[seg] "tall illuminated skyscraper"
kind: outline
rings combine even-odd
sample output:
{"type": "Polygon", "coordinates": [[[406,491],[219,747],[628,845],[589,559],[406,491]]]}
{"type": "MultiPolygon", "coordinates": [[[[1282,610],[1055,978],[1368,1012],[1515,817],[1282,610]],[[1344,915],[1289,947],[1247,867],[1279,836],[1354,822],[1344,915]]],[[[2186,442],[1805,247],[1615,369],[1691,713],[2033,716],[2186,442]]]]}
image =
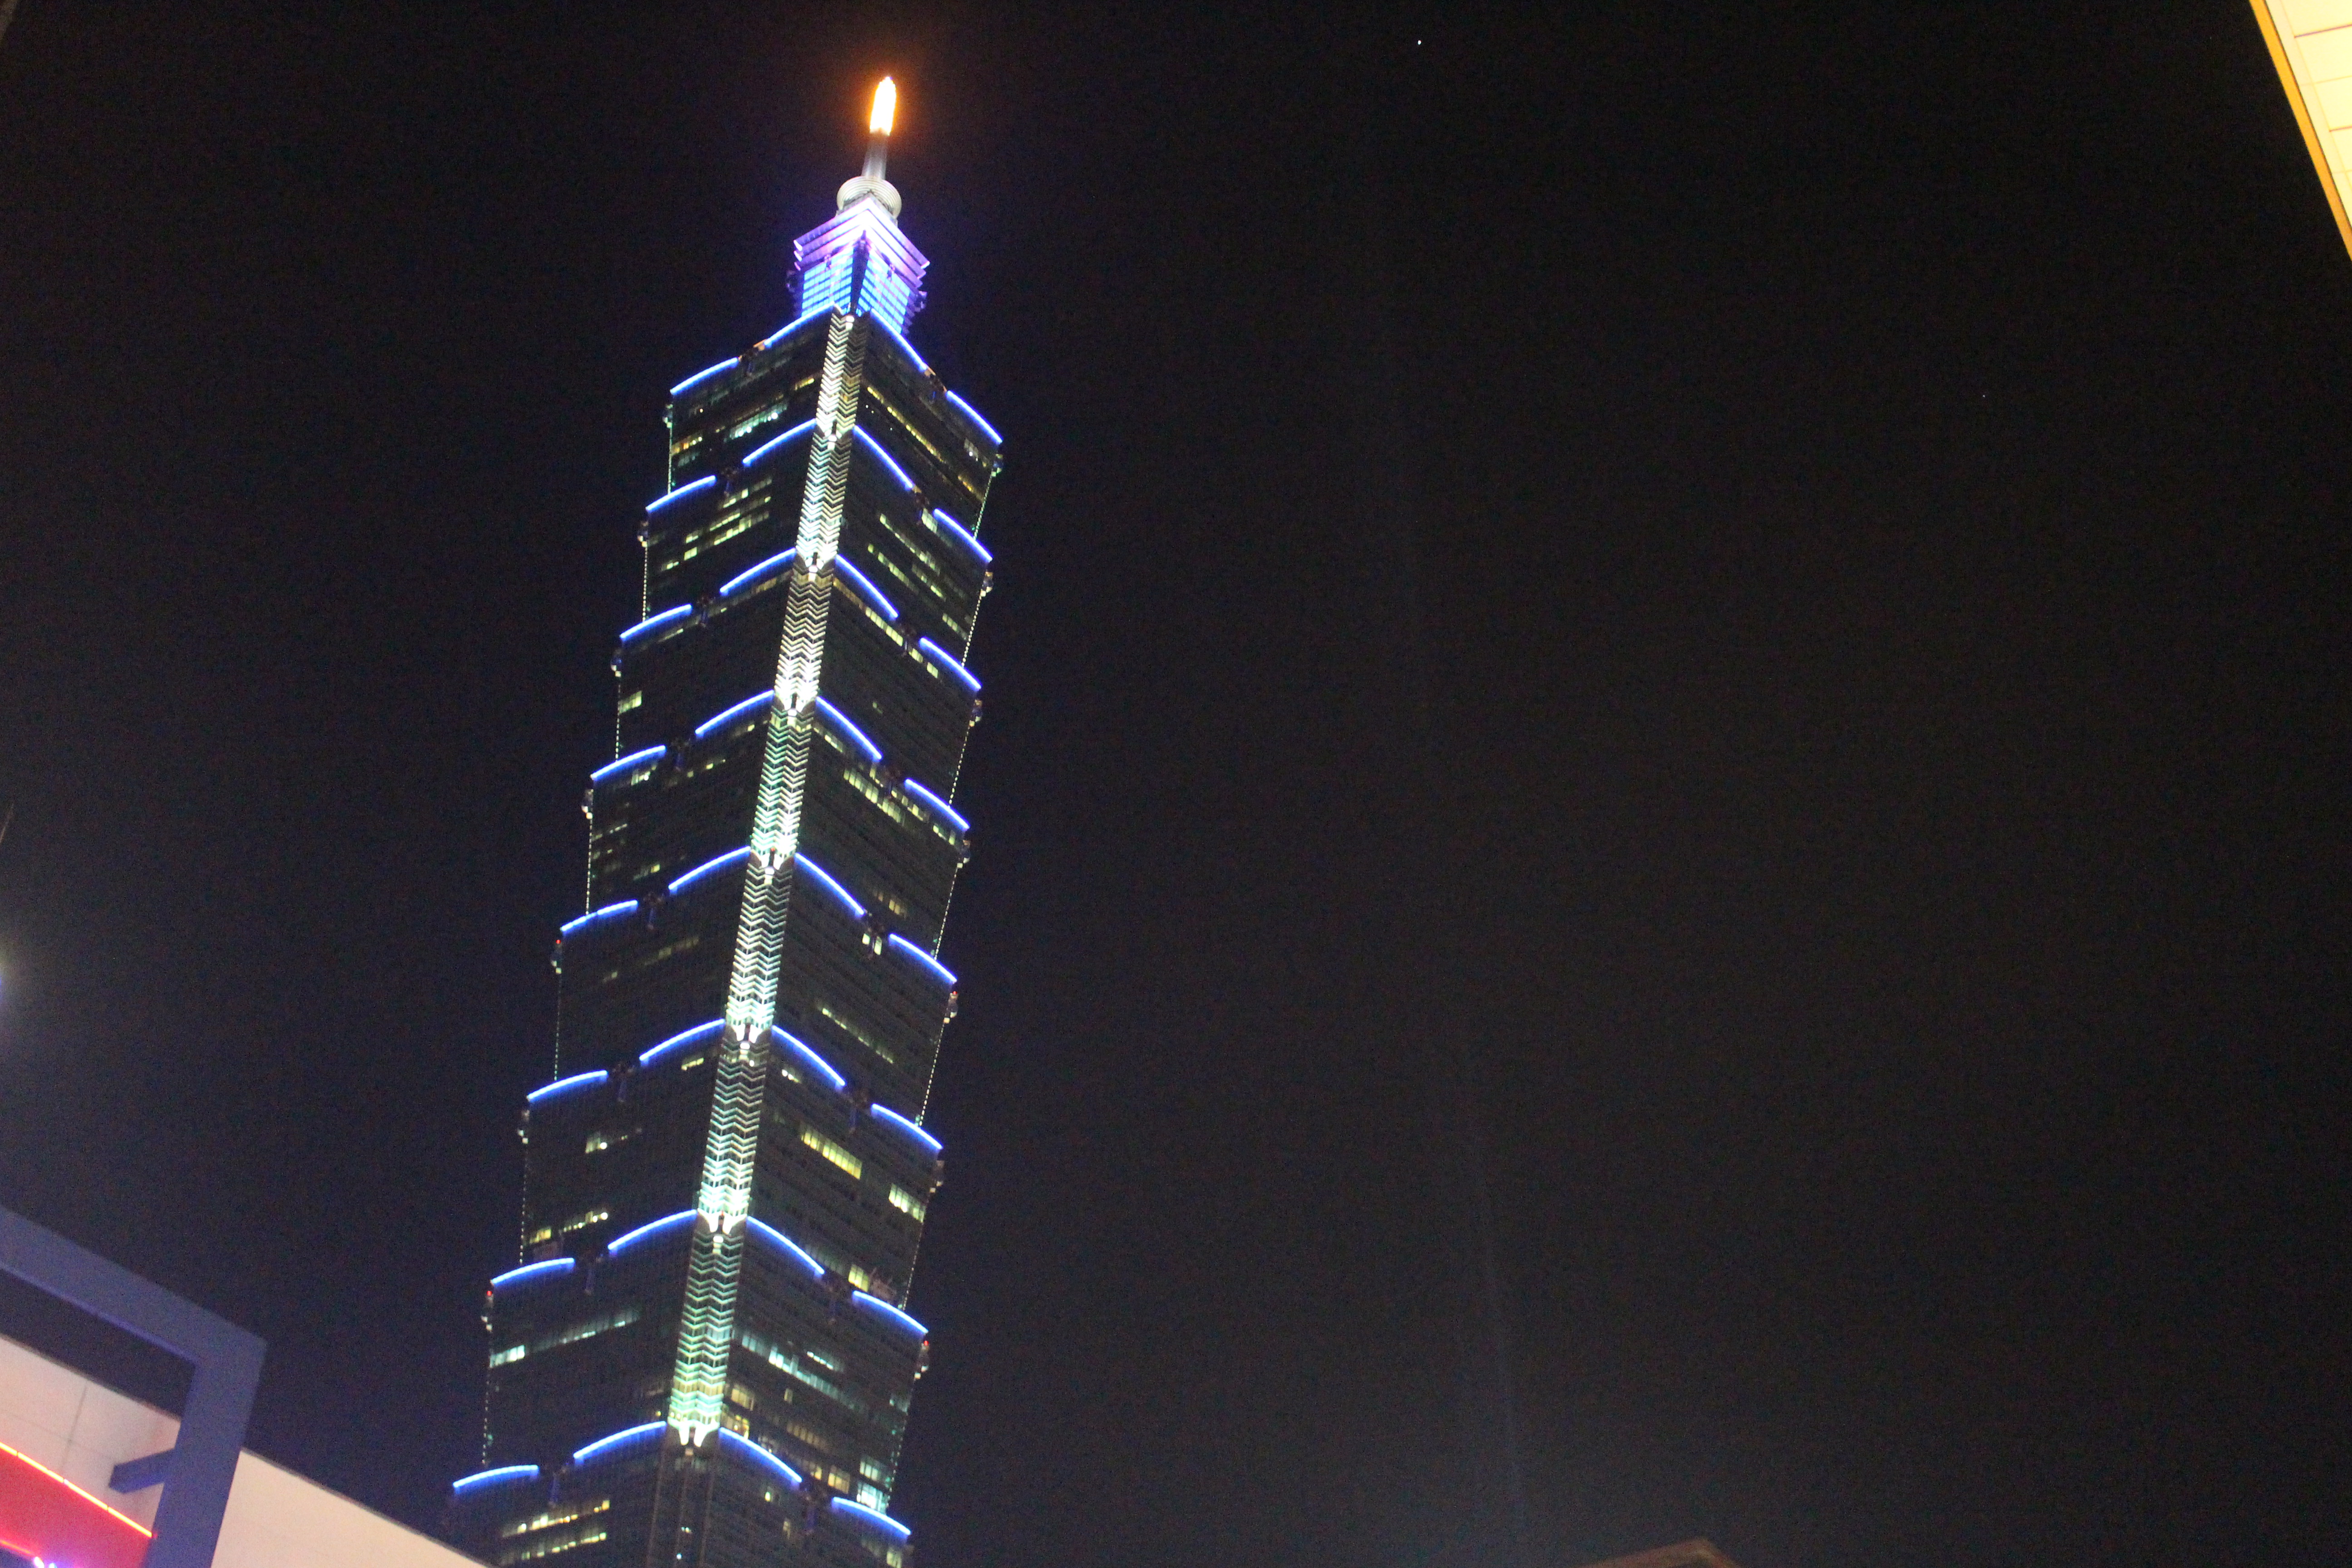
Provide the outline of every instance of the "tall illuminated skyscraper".
{"type": "Polygon", "coordinates": [[[937,952],[970,827],[950,803],[981,689],[964,661],[990,571],[976,530],[999,459],[997,433],[932,371],[904,336],[928,265],[899,228],[900,194],[883,177],[896,89],[877,89],[865,172],[840,188],[835,216],[794,244],[794,319],[772,335],[671,389],[668,488],[645,512],[642,618],[618,637],[616,758],[589,775],[588,910],[561,930],[557,1072],[523,1110],[527,1191],[520,1266],[491,1281],[485,1469],[453,1487],[452,1537],[489,1563],[577,1565],[902,1564],[908,1533],[887,1514],[912,1391],[929,1356],[925,1328],[903,1309],[941,1152],[919,1124],[957,983],[937,952]]]}

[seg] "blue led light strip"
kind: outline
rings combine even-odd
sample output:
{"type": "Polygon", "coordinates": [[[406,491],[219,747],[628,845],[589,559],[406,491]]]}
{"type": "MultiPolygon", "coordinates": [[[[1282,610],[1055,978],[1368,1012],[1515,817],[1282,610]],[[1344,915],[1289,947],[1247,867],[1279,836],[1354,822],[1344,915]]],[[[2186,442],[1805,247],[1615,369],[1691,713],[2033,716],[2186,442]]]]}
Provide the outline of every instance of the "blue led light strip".
{"type": "Polygon", "coordinates": [[[639,907],[638,901],[633,899],[609,905],[575,918],[560,928],[560,936],[567,939],[585,929],[606,921],[619,919],[635,912],[639,907]]]}
{"type": "Polygon", "coordinates": [[[884,1532],[901,1544],[911,1537],[911,1530],[881,1511],[840,1497],[829,1499],[829,1509],[884,1532]]]}
{"type": "Polygon", "coordinates": [[[590,775],[592,785],[601,784],[622,773],[630,772],[644,764],[667,755],[667,746],[657,745],[625,756],[596,770],[590,775]]]}
{"type": "Polygon", "coordinates": [[[668,395],[675,399],[695,387],[734,368],[740,363],[740,356],[735,356],[710,366],[672,387],[668,395]]]}
{"type": "Polygon", "coordinates": [[[756,564],[723,584],[718,592],[722,598],[731,596],[741,589],[768,576],[793,562],[797,556],[797,550],[787,550],[756,564]]]}
{"type": "Polygon", "coordinates": [[[767,458],[793,440],[814,430],[816,421],[810,420],[794,426],[761,446],[742,459],[742,466],[747,468],[767,458]]]}
{"type": "Polygon", "coordinates": [[[764,350],[793,332],[803,326],[829,312],[830,306],[824,306],[808,311],[777,331],[755,345],[758,349],[764,350]]]}
{"type": "Polygon", "coordinates": [[[721,1450],[743,1458],[778,1480],[789,1489],[797,1490],[803,1483],[802,1476],[784,1461],[762,1447],[722,1427],[717,1434],[719,1447],[721,1450]]]}
{"type": "Polygon", "coordinates": [[[724,1027],[724,1020],[715,1020],[682,1032],[649,1048],[639,1057],[638,1065],[641,1068],[648,1067],[660,1057],[716,1037],[724,1027]]]}
{"type": "Polygon", "coordinates": [[[920,373],[927,375],[931,373],[931,367],[894,326],[878,315],[869,315],[868,320],[888,336],[893,342],[910,359],[920,373]]]}
{"type": "Polygon", "coordinates": [[[910,1333],[919,1340],[928,1340],[928,1330],[919,1321],[899,1309],[863,1290],[852,1292],[854,1304],[878,1317],[897,1329],[910,1333]]]}
{"type": "Polygon", "coordinates": [[[869,1107],[873,1116],[918,1143],[933,1158],[938,1158],[942,1151],[941,1143],[919,1126],[899,1113],[879,1105],[869,1107]]]}
{"type": "Polygon", "coordinates": [[[780,1251],[802,1267],[814,1279],[822,1279],[825,1270],[811,1255],[764,1222],[753,1218],[747,1222],[750,1233],[780,1251]]]}
{"type": "Polygon", "coordinates": [[[957,977],[933,956],[902,936],[893,933],[888,939],[889,947],[912,960],[951,990],[958,984],[957,977]]]}
{"type": "Polygon", "coordinates": [[[602,1068],[568,1077],[529,1092],[526,1103],[535,1107],[549,1099],[572,1089],[609,1081],[610,1073],[602,1068]]]}
{"type": "Polygon", "coordinates": [[[793,858],[796,869],[811,877],[828,892],[855,918],[863,921],[867,911],[842,883],[804,855],[796,852],[793,858]]]}
{"type": "Polygon", "coordinates": [[[698,1217],[695,1210],[686,1210],[640,1226],[608,1245],[607,1256],[616,1257],[639,1242],[673,1230],[682,1224],[689,1225],[698,1217]]]}
{"type": "Polygon", "coordinates": [[[620,641],[625,647],[653,632],[688,618],[693,615],[693,606],[689,604],[674,606],[658,613],[620,633],[620,641]]]}
{"type": "Polygon", "coordinates": [[[893,459],[877,440],[860,426],[855,428],[856,437],[886,466],[902,488],[911,494],[919,493],[917,486],[897,461],[893,459]]]}
{"type": "Polygon", "coordinates": [[[944,533],[964,548],[984,565],[992,562],[992,556],[974,534],[950,515],[939,508],[927,508],[925,514],[936,530],[944,533]]]}
{"type": "Polygon", "coordinates": [[[488,1284],[494,1292],[528,1280],[571,1273],[577,1266],[576,1261],[569,1258],[561,1258],[527,1265],[494,1277],[488,1284]]]}
{"type": "Polygon", "coordinates": [[[710,735],[750,715],[755,710],[772,704],[774,699],[773,690],[764,690],[729,707],[697,727],[693,733],[697,740],[707,739],[710,735]]]}
{"type": "Polygon", "coordinates": [[[971,693],[976,694],[981,690],[981,682],[958,660],[934,641],[926,637],[919,639],[918,647],[927,658],[948,672],[971,693]]]}
{"type": "Polygon", "coordinates": [[[485,1470],[462,1478],[452,1484],[452,1494],[462,1496],[475,1489],[523,1479],[536,1479],[542,1474],[538,1465],[513,1465],[485,1470]]]}
{"type": "Polygon", "coordinates": [[[821,696],[814,699],[814,708],[832,728],[859,750],[868,763],[878,763],[882,759],[883,753],[867,736],[834,704],[821,696]]]}
{"type": "Polygon", "coordinates": [[[718,482],[716,477],[706,476],[670,491],[646,506],[646,514],[650,517],[686,499],[715,487],[718,482]]]}
{"type": "Polygon", "coordinates": [[[906,791],[932,812],[949,823],[961,834],[969,832],[970,823],[948,803],[917,781],[908,778],[902,781],[906,791]]]}
{"type": "Polygon", "coordinates": [[[674,897],[699,881],[741,866],[750,859],[751,851],[747,846],[714,858],[688,871],[668,884],[668,892],[674,897]]]}
{"type": "Polygon", "coordinates": [[[896,622],[900,613],[871,581],[844,554],[836,554],[834,563],[837,570],[845,574],[853,585],[887,620],[896,622]]]}
{"type": "Polygon", "coordinates": [[[772,1038],[785,1047],[799,1061],[825,1080],[835,1093],[845,1091],[848,1086],[846,1079],[804,1043],[780,1027],[775,1027],[772,1029],[772,1038]]]}
{"type": "Polygon", "coordinates": [[[993,426],[963,398],[951,390],[944,393],[947,400],[971,421],[994,447],[1002,447],[1003,438],[993,426]]]}
{"type": "Polygon", "coordinates": [[[656,1421],[632,1427],[614,1434],[592,1443],[574,1452],[571,1461],[576,1466],[585,1466],[608,1456],[620,1448],[658,1435],[664,1431],[665,1423],[656,1421]]]}

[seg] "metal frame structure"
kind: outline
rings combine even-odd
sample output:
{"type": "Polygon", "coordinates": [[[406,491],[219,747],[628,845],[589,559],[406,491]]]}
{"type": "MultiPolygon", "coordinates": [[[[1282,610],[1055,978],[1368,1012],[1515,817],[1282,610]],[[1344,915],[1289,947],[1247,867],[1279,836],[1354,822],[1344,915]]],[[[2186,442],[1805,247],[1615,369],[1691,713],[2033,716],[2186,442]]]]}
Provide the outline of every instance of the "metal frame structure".
{"type": "Polygon", "coordinates": [[[211,1568],[267,1348],[262,1339],[16,1214],[0,1208],[0,1270],[188,1363],[194,1373],[174,1448],[117,1467],[117,1489],[141,1489],[160,1480],[163,1485],[144,1568],[211,1568]]]}

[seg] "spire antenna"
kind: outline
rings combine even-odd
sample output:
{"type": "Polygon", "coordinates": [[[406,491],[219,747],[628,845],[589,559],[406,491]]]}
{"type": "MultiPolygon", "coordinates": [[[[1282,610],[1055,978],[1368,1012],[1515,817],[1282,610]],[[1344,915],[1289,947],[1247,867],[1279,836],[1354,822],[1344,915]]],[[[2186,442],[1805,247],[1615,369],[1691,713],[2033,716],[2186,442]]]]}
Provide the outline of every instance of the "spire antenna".
{"type": "Polygon", "coordinates": [[[876,88],[869,120],[870,138],[863,172],[863,178],[878,181],[886,177],[888,140],[893,128],[897,100],[897,89],[893,79],[886,75],[876,88]]]}

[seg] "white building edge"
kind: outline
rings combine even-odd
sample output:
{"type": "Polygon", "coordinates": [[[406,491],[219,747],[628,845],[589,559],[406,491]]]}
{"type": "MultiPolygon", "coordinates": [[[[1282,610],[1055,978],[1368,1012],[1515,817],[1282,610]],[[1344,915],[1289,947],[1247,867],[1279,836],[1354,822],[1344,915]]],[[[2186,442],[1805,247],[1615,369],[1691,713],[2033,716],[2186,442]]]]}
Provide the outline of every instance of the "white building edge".
{"type": "Polygon", "coordinates": [[[2352,0],[2250,0],[2315,166],[2348,252],[2352,247],[2352,0]]]}
{"type": "MultiPolygon", "coordinates": [[[[152,1527],[161,1487],[129,1494],[113,1492],[109,1483],[116,1465],[169,1449],[175,1444],[180,1421],[5,1337],[0,1337],[0,1442],[144,1527],[152,1527]]],[[[481,1568],[477,1561],[247,1449],[240,1454],[215,1557],[215,1568],[481,1568]]]]}

